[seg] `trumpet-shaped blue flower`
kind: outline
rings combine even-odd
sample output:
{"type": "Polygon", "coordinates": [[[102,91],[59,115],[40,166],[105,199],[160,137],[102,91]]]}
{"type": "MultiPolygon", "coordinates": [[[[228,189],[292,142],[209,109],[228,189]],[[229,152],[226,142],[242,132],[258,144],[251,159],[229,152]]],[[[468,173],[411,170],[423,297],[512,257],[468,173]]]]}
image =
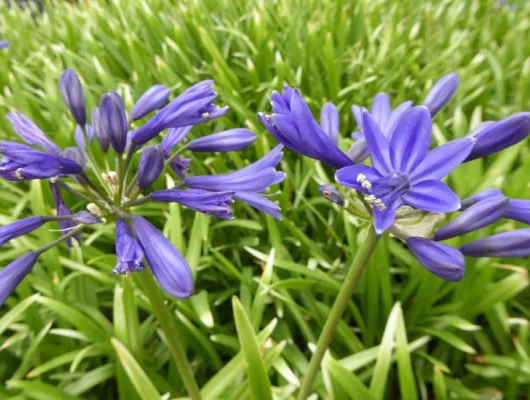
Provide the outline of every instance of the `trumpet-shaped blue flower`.
{"type": "Polygon", "coordinates": [[[283,146],[279,145],[261,159],[250,165],[238,171],[226,174],[206,176],[195,176],[187,178],[185,182],[187,187],[197,189],[220,192],[227,191],[234,191],[233,195],[234,199],[240,200],[280,220],[279,208],[276,204],[266,198],[264,194],[258,193],[268,189],[268,187],[281,182],[285,179],[285,173],[276,171],[275,168],[282,158],[282,150],[283,146]]]}
{"type": "Polygon", "coordinates": [[[199,83],[188,89],[175,99],[163,108],[143,126],[134,132],[131,141],[137,145],[141,145],[155,137],[164,129],[182,127],[196,124],[217,118],[227,113],[229,109],[228,107],[220,108],[213,103],[216,100],[217,96],[212,87],[214,81],[208,80],[199,83]]]}
{"type": "Polygon", "coordinates": [[[13,181],[51,178],[56,176],[80,174],[83,168],[77,163],[68,159],[43,152],[19,143],[2,141],[0,144],[0,153],[3,157],[0,163],[0,175],[5,179],[13,181]]]}
{"type": "MultiPolygon", "coordinates": [[[[354,163],[337,145],[334,134],[330,137],[322,127],[315,120],[309,108],[301,96],[298,90],[285,86],[281,94],[275,91],[271,94],[271,103],[273,112],[270,116],[259,112],[258,117],[267,130],[282,144],[288,148],[300,154],[316,159],[333,168],[338,169],[354,163]]],[[[329,121],[334,118],[331,110],[327,110],[323,121],[327,131],[331,128],[329,121]]],[[[333,120],[332,124],[337,123],[333,120]]]]}
{"type": "Polygon", "coordinates": [[[469,139],[462,139],[453,141],[429,151],[431,140],[431,117],[427,108],[421,106],[408,109],[401,117],[390,140],[386,138],[370,114],[364,110],[362,114],[364,131],[373,166],[357,165],[344,168],[338,171],[335,176],[338,183],[355,189],[365,194],[365,200],[373,205],[374,224],[377,233],[381,234],[394,223],[397,209],[406,205],[429,212],[450,212],[458,210],[460,206],[460,200],[448,186],[439,180],[447,175],[465,159],[473,147],[473,142],[469,139]]]}

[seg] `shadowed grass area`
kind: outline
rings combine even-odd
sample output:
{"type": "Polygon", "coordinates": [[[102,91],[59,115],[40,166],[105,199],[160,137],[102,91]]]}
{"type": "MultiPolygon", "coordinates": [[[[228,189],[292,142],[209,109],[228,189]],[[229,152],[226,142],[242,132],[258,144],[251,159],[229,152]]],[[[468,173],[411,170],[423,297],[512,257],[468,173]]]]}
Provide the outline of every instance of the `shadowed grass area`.
{"type": "MultiPolygon", "coordinates": [[[[326,100],[336,102],[341,112],[341,147],[347,150],[355,124],[349,108],[353,104],[369,106],[375,93],[387,91],[395,104],[410,99],[419,103],[438,78],[454,70],[462,81],[455,97],[435,119],[434,139],[438,144],[464,135],[479,122],[530,109],[530,2],[514,1],[516,9],[490,1],[405,1],[278,0],[274,1],[210,0],[171,2],[160,0],[97,0],[74,2],[46,2],[43,13],[0,5],[0,27],[11,48],[0,52],[0,108],[17,109],[35,120],[61,147],[73,144],[74,126],[58,93],[58,78],[67,65],[81,75],[90,109],[105,91],[117,88],[129,106],[151,84],[162,83],[177,93],[201,79],[214,78],[222,103],[232,107],[228,116],[193,130],[193,136],[237,126],[249,126],[259,135],[255,145],[242,153],[216,154],[192,162],[193,174],[211,171],[222,173],[256,159],[277,143],[257,121],[256,112],[267,111],[270,92],[286,83],[299,88],[317,116],[326,100]]],[[[196,294],[185,302],[167,298],[204,398],[249,398],[270,381],[274,398],[286,399],[296,391],[311,354],[308,344],[316,341],[345,274],[365,233],[359,220],[348,217],[343,224],[342,211],[319,196],[318,184],[332,182],[332,172],[318,163],[286,151],[281,168],[289,174],[276,198],[282,207],[282,223],[236,203],[234,221],[218,221],[174,205],[148,204],[138,210],[159,226],[186,257],[196,275],[196,294]]],[[[383,237],[335,337],[314,390],[322,397],[375,399],[492,398],[501,393],[508,399],[528,398],[530,387],[528,260],[469,260],[463,282],[450,284],[426,272],[400,242],[383,237]]],[[[134,279],[109,274],[115,263],[113,227],[102,225],[89,232],[82,249],[57,248],[45,254],[0,312],[0,398],[87,398],[152,399],[155,393],[184,396],[184,388],[144,293],[134,279]]],[[[495,156],[463,165],[451,175],[451,184],[462,197],[482,188],[500,187],[511,197],[529,198],[529,146],[523,143],[495,156]]],[[[0,182],[0,225],[27,215],[49,215],[53,212],[48,184],[0,182]]],[[[59,236],[42,228],[35,233],[11,242],[0,249],[0,265],[59,236]]],[[[523,225],[512,222],[503,222],[466,237],[466,241],[523,225]]],[[[0,118],[0,139],[16,137],[6,119],[0,118]]],[[[156,186],[165,188],[164,178],[156,186]]]]}

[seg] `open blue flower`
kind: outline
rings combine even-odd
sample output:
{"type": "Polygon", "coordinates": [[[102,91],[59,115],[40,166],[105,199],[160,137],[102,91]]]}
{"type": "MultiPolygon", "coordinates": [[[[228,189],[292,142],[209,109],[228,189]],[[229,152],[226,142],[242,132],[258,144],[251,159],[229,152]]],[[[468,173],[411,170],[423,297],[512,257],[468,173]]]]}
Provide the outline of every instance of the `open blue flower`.
{"type": "Polygon", "coordinates": [[[365,200],[373,206],[374,225],[377,233],[381,234],[393,224],[397,210],[404,205],[430,212],[450,212],[458,210],[460,206],[459,198],[441,179],[462,163],[473,147],[473,141],[468,138],[453,141],[429,151],[432,125],[430,111],[426,107],[420,106],[407,110],[401,117],[390,140],[386,138],[373,118],[366,110],[362,111],[363,128],[373,167],[362,165],[351,166],[340,169],[335,176],[338,183],[355,189],[365,194],[365,200]]]}
{"type": "Polygon", "coordinates": [[[259,119],[271,134],[282,144],[293,151],[320,161],[333,168],[338,169],[354,163],[337,145],[337,132],[331,132],[335,129],[329,129],[339,124],[335,121],[329,120],[336,117],[327,114],[328,110],[324,115],[323,122],[324,129],[316,122],[309,108],[297,90],[285,85],[282,94],[275,91],[271,94],[272,115],[267,115],[263,113],[258,114],[259,119]]]}

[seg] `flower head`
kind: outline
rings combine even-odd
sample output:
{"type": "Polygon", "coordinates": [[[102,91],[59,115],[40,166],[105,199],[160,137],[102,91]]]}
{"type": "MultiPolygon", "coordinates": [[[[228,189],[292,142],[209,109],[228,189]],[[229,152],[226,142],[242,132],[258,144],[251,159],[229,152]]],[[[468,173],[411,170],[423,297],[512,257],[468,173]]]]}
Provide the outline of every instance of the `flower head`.
{"type": "Polygon", "coordinates": [[[245,148],[255,141],[256,135],[248,129],[237,128],[194,139],[181,146],[195,124],[218,117],[227,112],[228,108],[220,109],[212,103],[218,97],[212,88],[213,81],[206,81],[192,87],[166,106],[145,124],[136,129],[133,122],[164,105],[169,94],[168,90],[160,85],[153,86],[141,97],[133,108],[128,119],[122,98],[113,90],[103,96],[98,107],[92,110],[90,124],[86,123],[84,96],[78,77],[73,71],[67,70],[61,79],[61,91],[67,105],[77,124],[72,140],[78,144],[61,150],[30,120],[21,113],[13,112],[8,117],[16,132],[28,144],[0,141],[0,175],[9,180],[49,179],[56,210],[56,216],[31,216],[0,228],[0,246],[13,239],[29,233],[50,221],[57,221],[61,237],[16,260],[0,271],[0,305],[35,264],[38,256],[62,242],[72,245],[81,243],[81,232],[95,224],[106,224],[116,222],[115,250],[117,259],[113,274],[128,274],[143,271],[145,259],[158,282],[170,295],[185,299],[193,294],[193,276],[186,261],[161,232],[145,219],[134,215],[135,207],[148,202],[176,202],[194,211],[223,219],[233,219],[231,205],[236,197],[279,218],[279,207],[260,193],[285,177],[274,169],[281,159],[281,147],[277,148],[264,158],[239,171],[214,176],[212,181],[202,176],[189,178],[191,158],[186,158],[184,153],[198,155],[203,152],[232,151],[245,148]],[[151,186],[164,171],[180,181],[170,189],[147,192],[151,186]],[[161,143],[145,148],[137,158],[139,146],[166,128],[170,128],[161,143]],[[65,202],[64,191],[85,204],[74,212],[65,202]],[[115,151],[103,162],[110,144],[115,151]],[[91,145],[94,136],[98,141],[99,149],[91,145]],[[109,170],[109,165],[115,165],[115,170],[109,170]],[[94,156],[96,150],[100,151],[99,157],[94,156]],[[223,188],[223,183],[233,188],[223,188]]]}
{"type": "Polygon", "coordinates": [[[409,109],[402,115],[395,129],[396,134],[391,137],[390,141],[385,137],[371,115],[364,109],[362,116],[364,132],[373,167],[358,165],[347,167],[337,171],[335,177],[338,183],[355,189],[365,194],[365,201],[373,205],[374,224],[377,234],[381,234],[394,223],[396,212],[401,206],[406,205],[429,212],[451,212],[459,209],[460,201],[456,195],[441,179],[447,175],[465,159],[473,147],[473,142],[467,138],[453,141],[429,151],[431,140],[431,118],[428,109],[421,106],[409,109]]]}

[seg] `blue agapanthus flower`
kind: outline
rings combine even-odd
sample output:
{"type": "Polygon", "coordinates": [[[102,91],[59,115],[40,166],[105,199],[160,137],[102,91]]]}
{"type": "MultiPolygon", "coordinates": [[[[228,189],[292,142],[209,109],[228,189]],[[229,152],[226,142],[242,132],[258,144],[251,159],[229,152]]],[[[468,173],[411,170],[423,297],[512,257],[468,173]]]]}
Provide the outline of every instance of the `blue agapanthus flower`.
{"type": "Polygon", "coordinates": [[[353,106],[352,111],[360,130],[352,135],[356,141],[346,154],[338,147],[339,119],[336,107],[329,102],[322,107],[320,124],[317,123],[298,91],[285,86],[282,94],[275,92],[271,95],[272,114],[259,114],[262,123],[278,141],[293,151],[318,160],[337,170],[334,178],[340,186],[338,190],[330,185],[322,185],[319,189],[323,197],[359,217],[372,220],[377,234],[381,235],[388,230],[397,238],[402,240],[425,268],[446,280],[455,281],[463,278],[465,246],[459,250],[438,241],[478,229],[502,217],[520,220],[530,205],[519,201],[477,194],[476,200],[465,199],[463,203],[443,179],[462,163],[493,154],[526,138],[530,132],[530,113],[518,113],[496,122],[489,121],[476,128],[467,136],[431,149],[432,119],[454,95],[458,85],[458,75],[448,74],[434,84],[421,106],[414,107],[413,102],[407,101],[393,109],[388,95],[381,93],[375,97],[370,113],[365,107],[353,106]],[[436,225],[446,213],[452,213],[463,209],[460,215],[446,226],[436,231],[436,225]],[[471,206],[471,201],[485,200],[479,205],[471,206]],[[365,158],[370,158],[370,165],[360,164],[365,158]]]}
{"type": "Polygon", "coordinates": [[[72,140],[78,145],[62,149],[52,142],[37,125],[21,113],[14,111],[7,116],[15,131],[26,144],[6,141],[0,141],[0,176],[12,181],[39,179],[49,180],[56,211],[56,216],[32,216],[0,227],[0,246],[23,235],[28,234],[50,222],[58,222],[62,236],[48,245],[29,252],[0,270],[0,305],[32,269],[43,252],[64,241],[70,246],[81,245],[81,232],[89,225],[116,222],[116,265],[112,272],[116,274],[128,274],[143,271],[147,265],[162,288],[173,297],[184,298],[193,295],[193,276],[187,262],[179,252],[159,230],[144,218],[134,215],[134,207],[150,201],[177,203],[192,210],[222,219],[233,219],[231,206],[234,200],[240,200],[279,219],[279,206],[268,198],[268,188],[283,181],[285,175],[275,170],[282,157],[280,145],[258,161],[238,171],[214,176],[191,176],[190,163],[194,154],[208,152],[226,152],[244,149],[255,141],[256,135],[248,129],[237,128],[190,140],[186,139],[194,125],[225,115],[229,107],[220,108],[212,103],[218,98],[212,87],[214,81],[204,81],[187,90],[166,105],[170,91],[162,85],[155,85],[146,91],[127,114],[124,102],[119,93],[112,91],[103,95],[97,107],[93,109],[88,120],[84,93],[80,78],[73,70],[67,69],[60,78],[61,94],[76,124],[72,140]],[[148,192],[164,172],[175,174],[176,187],[148,192]],[[73,211],[65,202],[64,193],[85,202],[86,210],[73,211]],[[112,155],[111,160],[106,160],[104,166],[99,164],[95,152],[112,155]],[[134,126],[135,122],[160,109],[146,123],[138,127],[134,126]],[[164,139],[141,149],[144,144],[166,131],[164,139]],[[112,158],[116,160],[114,170],[108,170],[112,158]],[[140,158],[136,167],[133,161],[137,154],[140,158]]]}

